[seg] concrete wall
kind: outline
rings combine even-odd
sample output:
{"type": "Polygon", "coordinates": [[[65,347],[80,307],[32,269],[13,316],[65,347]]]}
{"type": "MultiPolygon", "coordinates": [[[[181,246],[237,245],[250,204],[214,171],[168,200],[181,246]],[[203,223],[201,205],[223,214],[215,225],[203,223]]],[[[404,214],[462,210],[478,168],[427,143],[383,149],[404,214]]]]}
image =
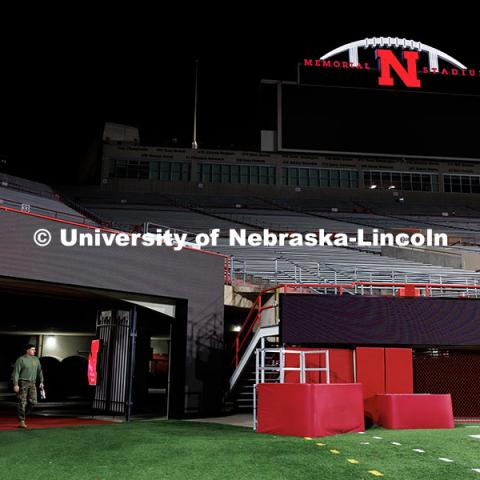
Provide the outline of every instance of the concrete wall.
{"type": "MultiPolygon", "coordinates": [[[[101,173],[101,188],[110,191],[141,191],[187,193],[219,193],[230,194],[258,192],[263,195],[282,194],[297,194],[294,186],[282,186],[282,167],[327,168],[355,170],[359,172],[360,189],[363,189],[363,171],[367,170],[424,173],[431,173],[439,176],[439,191],[443,192],[443,174],[457,174],[480,175],[480,163],[476,161],[449,161],[433,158],[424,160],[417,158],[377,157],[353,155],[329,155],[287,152],[257,152],[222,150],[212,150],[140,146],[116,145],[104,144],[101,173]],[[133,159],[147,161],[164,161],[187,162],[191,167],[191,180],[180,182],[164,182],[156,180],[142,180],[109,178],[111,159],[133,159]],[[277,168],[276,185],[209,184],[200,182],[198,176],[200,163],[272,166],[277,168]]],[[[301,187],[301,192],[313,194],[321,189],[317,188],[301,187]]],[[[409,199],[413,199],[412,193],[419,194],[423,192],[408,192],[409,199]]],[[[350,189],[342,189],[345,194],[350,189]]],[[[449,194],[449,199],[456,194],[449,194]]]]}
{"type": "Polygon", "coordinates": [[[382,247],[382,255],[407,260],[428,264],[447,267],[476,271],[480,271],[480,252],[476,252],[459,249],[450,249],[447,251],[443,249],[427,248],[391,247],[382,247]]]}
{"type": "Polygon", "coordinates": [[[468,252],[462,251],[461,254],[463,262],[463,268],[469,270],[480,271],[480,252],[476,253],[477,252],[468,252]]]}
{"type": "Polygon", "coordinates": [[[461,269],[463,268],[463,263],[462,256],[456,253],[448,253],[444,251],[433,249],[411,248],[405,247],[391,247],[387,246],[382,248],[382,255],[421,263],[461,269]]]}

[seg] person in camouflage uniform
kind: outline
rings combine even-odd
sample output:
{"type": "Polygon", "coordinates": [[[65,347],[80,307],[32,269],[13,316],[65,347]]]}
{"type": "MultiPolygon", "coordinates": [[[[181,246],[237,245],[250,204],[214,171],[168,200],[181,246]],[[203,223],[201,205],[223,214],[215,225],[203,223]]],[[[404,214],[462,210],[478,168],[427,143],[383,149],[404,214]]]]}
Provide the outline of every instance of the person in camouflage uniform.
{"type": "Polygon", "coordinates": [[[40,382],[39,387],[43,390],[43,373],[39,359],[35,356],[36,348],[33,344],[27,344],[25,355],[18,358],[15,363],[13,371],[13,389],[17,396],[18,403],[17,406],[17,413],[19,421],[19,428],[27,428],[25,421],[26,414],[37,404],[37,395],[36,384],[37,380],[40,382]]]}

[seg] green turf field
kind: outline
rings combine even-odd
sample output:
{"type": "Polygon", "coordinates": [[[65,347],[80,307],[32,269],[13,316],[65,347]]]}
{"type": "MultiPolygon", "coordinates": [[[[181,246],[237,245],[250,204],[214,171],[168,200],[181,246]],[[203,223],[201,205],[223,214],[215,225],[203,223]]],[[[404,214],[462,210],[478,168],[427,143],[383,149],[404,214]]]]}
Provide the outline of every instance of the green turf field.
{"type": "Polygon", "coordinates": [[[239,480],[274,479],[368,479],[374,478],[420,480],[449,479],[480,479],[480,438],[473,438],[469,435],[480,435],[480,427],[459,426],[451,430],[413,430],[395,431],[376,428],[370,429],[364,434],[352,434],[308,440],[301,438],[257,434],[246,428],[188,422],[156,421],[108,425],[0,432],[0,478],[4,480],[129,479],[180,479],[184,480],[205,479],[239,480]],[[438,458],[453,460],[448,463],[438,458]],[[412,449],[422,449],[423,453],[412,449]]]}

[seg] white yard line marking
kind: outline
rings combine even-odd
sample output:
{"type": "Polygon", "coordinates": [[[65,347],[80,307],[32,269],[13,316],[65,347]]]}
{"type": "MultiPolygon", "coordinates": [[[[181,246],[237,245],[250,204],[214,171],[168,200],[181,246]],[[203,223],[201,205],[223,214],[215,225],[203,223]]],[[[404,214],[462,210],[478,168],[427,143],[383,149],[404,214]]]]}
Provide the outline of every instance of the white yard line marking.
{"type": "Polygon", "coordinates": [[[362,445],[368,445],[371,443],[369,442],[361,442],[362,445]]]}
{"type": "Polygon", "coordinates": [[[396,445],[400,446],[402,444],[398,442],[391,442],[392,445],[396,445]]]}
{"type": "Polygon", "coordinates": [[[480,425],[465,425],[464,428],[480,428],[480,425]]]}
{"type": "Polygon", "coordinates": [[[478,473],[480,473],[480,468],[472,468],[472,471],[474,471],[478,473]]]}
{"type": "Polygon", "coordinates": [[[383,437],[377,436],[372,437],[375,439],[383,439],[383,437]]]}
{"type": "Polygon", "coordinates": [[[454,461],[450,459],[442,457],[437,458],[441,461],[443,461],[449,463],[453,463],[454,461]]]}
{"type": "Polygon", "coordinates": [[[359,434],[365,434],[365,432],[356,432],[359,434]]]}
{"type": "Polygon", "coordinates": [[[420,453],[425,453],[425,451],[421,449],[413,449],[413,451],[420,453]]]}
{"type": "Polygon", "coordinates": [[[480,435],[469,435],[469,437],[476,438],[476,439],[480,439],[480,435]]]}

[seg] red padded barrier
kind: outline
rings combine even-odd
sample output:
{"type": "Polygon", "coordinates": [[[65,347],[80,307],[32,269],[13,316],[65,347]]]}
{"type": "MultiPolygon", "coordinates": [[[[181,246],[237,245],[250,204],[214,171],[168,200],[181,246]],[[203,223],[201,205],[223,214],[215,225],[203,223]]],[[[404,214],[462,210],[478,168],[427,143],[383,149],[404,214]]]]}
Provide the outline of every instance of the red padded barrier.
{"type": "Polygon", "coordinates": [[[344,433],[364,431],[364,419],[362,385],[358,384],[259,384],[257,388],[257,432],[264,433],[298,436],[317,437],[344,433]]]}
{"type": "Polygon", "coordinates": [[[356,381],[363,384],[363,392],[365,403],[365,414],[375,422],[378,420],[378,414],[376,409],[375,394],[385,393],[385,373],[384,348],[370,347],[356,347],[356,381]]]}
{"type": "MultiPolygon", "coordinates": [[[[330,369],[330,383],[354,383],[353,364],[353,350],[347,349],[329,349],[330,369]]],[[[324,374],[322,372],[322,379],[324,374]]]]}
{"type": "Polygon", "coordinates": [[[384,394],[375,396],[379,415],[378,423],[386,428],[393,429],[419,429],[442,428],[454,428],[454,422],[451,398],[450,394],[442,395],[414,394],[384,394]]]}
{"type": "Polygon", "coordinates": [[[396,393],[413,393],[413,368],[412,349],[406,348],[385,348],[385,392],[393,394],[396,393]]]}

